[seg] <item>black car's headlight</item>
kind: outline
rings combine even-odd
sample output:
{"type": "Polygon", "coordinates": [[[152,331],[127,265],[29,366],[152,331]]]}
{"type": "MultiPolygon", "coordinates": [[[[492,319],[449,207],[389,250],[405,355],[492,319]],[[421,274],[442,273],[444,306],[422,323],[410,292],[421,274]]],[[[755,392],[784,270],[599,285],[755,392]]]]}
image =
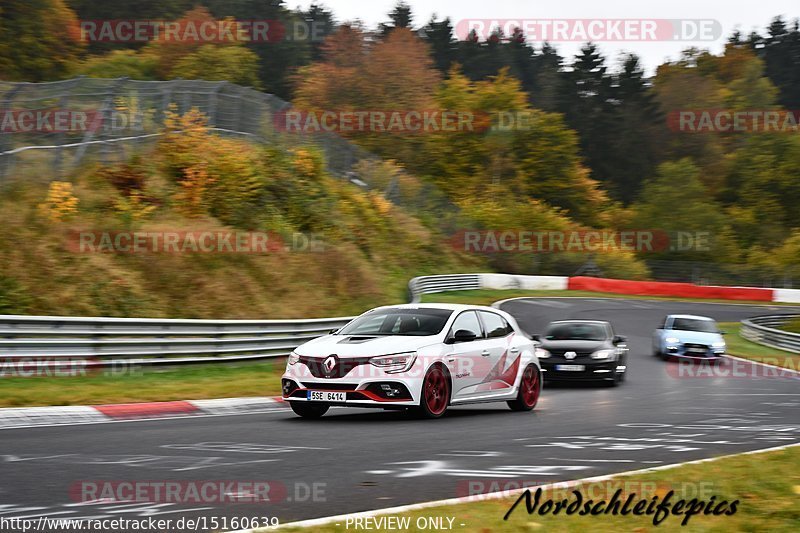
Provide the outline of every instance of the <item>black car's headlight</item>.
{"type": "Polygon", "coordinates": [[[612,359],[616,354],[616,350],[610,349],[603,349],[595,351],[591,355],[591,359],[600,360],[605,360],[612,359]]]}
{"type": "Polygon", "coordinates": [[[545,359],[551,357],[551,355],[549,351],[545,349],[541,348],[535,348],[535,353],[538,359],[545,359]]]}

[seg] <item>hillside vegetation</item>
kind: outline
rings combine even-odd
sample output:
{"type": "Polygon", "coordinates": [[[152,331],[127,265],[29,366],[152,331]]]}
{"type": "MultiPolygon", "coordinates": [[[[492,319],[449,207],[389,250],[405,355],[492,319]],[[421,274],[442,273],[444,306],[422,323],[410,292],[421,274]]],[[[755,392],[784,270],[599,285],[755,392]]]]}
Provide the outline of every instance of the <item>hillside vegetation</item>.
{"type": "Polygon", "coordinates": [[[0,314],[222,318],[315,317],[357,313],[379,303],[405,301],[407,279],[420,274],[475,270],[481,263],[455,253],[441,237],[382,197],[325,173],[322,155],[310,148],[265,147],[209,134],[202,115],[193,110],[184,116],[172,115],[166,126],[167,133],[158,145],[121,165],[84,167],[67,181],[45,184],[16,179],[0,196],[0,314]],[[263,232],[288,245],[297,240],[294,250],[271,250],[266,253],[188,253],[154,252],[134,253],[80,252],[77,232],[204,232],[263,232]],[[318,243],[311,247],[304,239],[318,243]]]}

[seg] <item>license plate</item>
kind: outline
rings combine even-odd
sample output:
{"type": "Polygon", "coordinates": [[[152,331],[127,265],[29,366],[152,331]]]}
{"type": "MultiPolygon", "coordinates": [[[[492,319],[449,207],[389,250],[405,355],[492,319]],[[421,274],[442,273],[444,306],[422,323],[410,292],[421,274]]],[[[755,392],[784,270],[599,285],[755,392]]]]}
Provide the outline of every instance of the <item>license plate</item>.
{"type": "Polygon", "coordinates": [[[708,350],[692,348],[687,350],[687,353],[701,354],[705,354],[707,351],[708,350]]]}
{"type": "Polygon", "coordinates": [[[346,402],[346,392],[314,391],[307,391],[307,400],[312,401],[337,402],[346,402]]]}
{"type": "Polygon", "coordinates": [[[585,366],[583,365],[556,365],[556,370],[561,371],[580,372],[585,370],[585,366]]]}

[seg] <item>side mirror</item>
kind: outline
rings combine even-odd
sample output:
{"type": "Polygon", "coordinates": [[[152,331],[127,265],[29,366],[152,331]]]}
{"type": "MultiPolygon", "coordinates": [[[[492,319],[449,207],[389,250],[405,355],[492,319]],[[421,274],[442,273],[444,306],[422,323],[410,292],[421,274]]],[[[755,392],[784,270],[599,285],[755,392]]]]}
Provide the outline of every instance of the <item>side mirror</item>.
{"type": "Polygon", "coordinates": [[[619,344],[627,342],[627,337],[619,335],[615,335],[613,339],[613,344],[619,344]]]}
{"type": "Polygon", "coordinates": [[[534,335],[530,335],[531,340],[538,341],[536,342],[541,342],[541,335],[537,334],[532,334],[534,335]]]}
{"type": "Polygon", "coordinates": [[[474,341],[477,337],[473,332],[466,330],[457,330],[453,336],[449,340],[448,338],[450,344],[456,343],[469,342],[474,341]]]}
{"type": "Polygon", "coordinates": [[[721,335],[727,335],[728,333],[728,332],[724,330],[720,330],[719,333],[721,335]]]}

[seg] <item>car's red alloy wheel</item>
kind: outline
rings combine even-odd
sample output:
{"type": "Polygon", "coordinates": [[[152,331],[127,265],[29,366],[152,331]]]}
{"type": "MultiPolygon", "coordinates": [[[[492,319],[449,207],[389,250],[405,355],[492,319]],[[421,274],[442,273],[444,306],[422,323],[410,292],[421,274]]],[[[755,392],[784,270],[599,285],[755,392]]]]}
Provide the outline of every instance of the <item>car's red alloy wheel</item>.
{"type": "Polygon", "coordinates": [[[423,388],[426,405],[431,414],[438,415],[444,412],[447,407],[449,396],[449,390],[447,378],[440,367],[434,367],[428,373],[425,378],[423,388]]]}
{"type": "Polygon", "coordinates": [[[540,395],[539,375],[538,371],[532,366],[528,366],[523,374],[521,382],[522,394],[522,399],[527,407],[534,407],[538,401],[539,393],[540,395]]]}

